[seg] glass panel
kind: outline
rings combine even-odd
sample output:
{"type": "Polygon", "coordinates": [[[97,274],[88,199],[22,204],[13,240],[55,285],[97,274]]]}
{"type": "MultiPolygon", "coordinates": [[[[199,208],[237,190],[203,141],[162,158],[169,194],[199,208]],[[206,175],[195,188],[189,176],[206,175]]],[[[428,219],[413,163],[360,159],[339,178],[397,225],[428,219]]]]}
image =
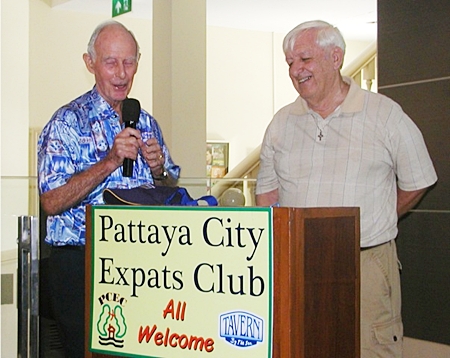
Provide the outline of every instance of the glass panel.
{"type": "MultiPolygon", "coordinates": [[[[37,177],[9,177],[1,176],[1,223],[2,251],[9,250],[17,248],[17,221],[19,216],[39,216],[39,203],[37,185],[37,177]]],[[[254,194],[256,183],[256,179],[252,178],[220,178],[214,179],[203,177],[205,178],[180,178],[178,185],[186,188],[191,196],[196,199],[204,195],[214,195],[219,201],[219,205],[226,206],[255,206],[254,194]]]]}

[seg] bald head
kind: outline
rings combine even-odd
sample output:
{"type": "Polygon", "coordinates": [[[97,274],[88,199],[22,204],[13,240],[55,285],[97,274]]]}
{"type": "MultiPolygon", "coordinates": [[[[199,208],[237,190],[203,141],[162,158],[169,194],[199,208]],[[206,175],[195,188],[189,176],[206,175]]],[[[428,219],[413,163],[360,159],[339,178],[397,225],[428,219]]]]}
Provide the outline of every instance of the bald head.
{"type": "Polygon", "coordinates": [[[87,52],[94,61],[96,57],[96,49],[95,47],[100,34],[106,29],[109,29],[113,27],[122,30],[130,35],[134,42],[136,46],[136,57],[138,60],[140,50],[139,45],[133,33],[129,30],[122,24],[118,22],[113,20],[109,20],[104,22],[97,26],[92,34],[87,47],[87,52]]]}

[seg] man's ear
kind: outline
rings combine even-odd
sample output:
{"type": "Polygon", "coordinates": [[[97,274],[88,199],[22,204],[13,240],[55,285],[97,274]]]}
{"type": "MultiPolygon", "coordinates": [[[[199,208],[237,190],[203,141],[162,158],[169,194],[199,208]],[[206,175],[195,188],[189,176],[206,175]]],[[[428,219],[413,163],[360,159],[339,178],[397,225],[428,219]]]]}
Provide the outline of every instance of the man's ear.
{"type": "Polygon", "coordinates": [[[341,69],[343,64],[344,56],[344,52],[341,48],[336,46],[332,51],[332,57],[335,69],[341,69]]]}
{"type": "Polygon", "coordinates": [[[137,63],[137,67],[139,65],[139,61],[141,57],[141,53],[138,54],[137,63]]]}
{"type": "Polygon", "coordinates": [[[85,63],[86,67],[88,70],[90,72],[94,74],[94,63],[91,57],[88,53],[84,53],[83,55],[83,59],[85,63]]]}

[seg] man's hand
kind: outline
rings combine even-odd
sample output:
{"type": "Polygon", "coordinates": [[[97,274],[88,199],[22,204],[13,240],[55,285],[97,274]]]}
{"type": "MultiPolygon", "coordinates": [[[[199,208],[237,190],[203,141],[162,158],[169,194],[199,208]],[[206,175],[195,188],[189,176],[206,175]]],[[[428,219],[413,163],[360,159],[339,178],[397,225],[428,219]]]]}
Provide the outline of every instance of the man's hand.
{"type": "Polygon", "coordinates": [[[125,158],[128,158],[132,160],[136,160],[141,140],[141,135],[139,130],[128,127],[123,130],[115,137],[114,141],[113,146],[105,159],[112,161],[116,166],[116,168],[122,166],[125,158]]]}
{"type": "Polygon", "coordinates": [[[139,140],[139,145],[143,156],[145,160],[149,166],[153,176],[157,177],[161,176],[164,171],[164,166],[165,160],[164,155],[160,146],[155,138],[151,138],[146,141],[139,140]]]}
{"type": "Polygon", "coordinates": [[[256,205],[259,206],[263,206],[265,207],[275,205],[278,201],[278,188],[274,190],[263,194],[260,194],[256,195],[256,205]]]}

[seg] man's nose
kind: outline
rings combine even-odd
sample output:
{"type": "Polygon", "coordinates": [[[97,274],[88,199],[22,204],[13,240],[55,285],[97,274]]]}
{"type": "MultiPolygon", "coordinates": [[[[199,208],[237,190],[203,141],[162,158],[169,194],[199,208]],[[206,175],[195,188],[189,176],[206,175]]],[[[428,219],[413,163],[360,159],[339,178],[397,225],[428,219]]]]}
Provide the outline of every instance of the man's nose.
{"type": "Polygon", "coordinates": [[[301,72],[303,70],[303,66],[302,66],[301,62],[297,61],[299,62],[294,62],[290,67],[290,74],[293,76],[298,76],[301,72]]]}
{"type": "Polygon", "coordinates": [[[124,78],[125,76],[125,67],[122,63],[118,63],[115,70],[115,76],[119,78],[124,78]]]}

